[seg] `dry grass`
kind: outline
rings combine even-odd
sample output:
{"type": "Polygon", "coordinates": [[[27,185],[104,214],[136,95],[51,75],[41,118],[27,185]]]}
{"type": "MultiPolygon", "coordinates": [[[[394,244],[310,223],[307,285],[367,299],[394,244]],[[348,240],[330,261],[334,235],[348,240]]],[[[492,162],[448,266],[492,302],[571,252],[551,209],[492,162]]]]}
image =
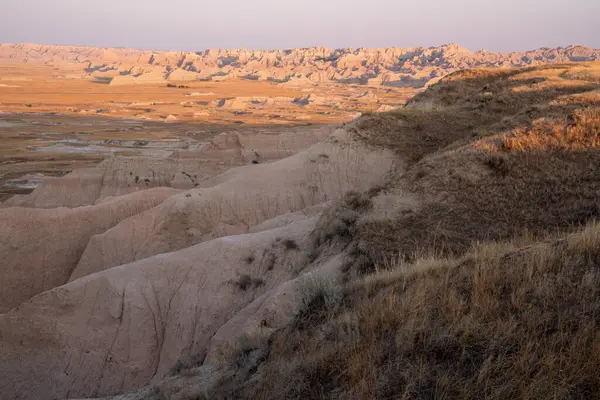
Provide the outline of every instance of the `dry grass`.
{"type": "Polygon", "coordinates": [[[564,73],[563,77],[570,79],[576,79],[586,81],[593,81],[600,82],[600,68],[596,65],[586,66],[577,68],[573,68],[568,71],[564,73]]]}
{"type": "Polygon", "coordinates": [[[600,88],[600,83],[595,80],[569,79],[568,71],[582,67],[573,65],[556,65],[549,67],[507,70],[487,70],[483,69],[460,71],[445,78],[408,102],[406,108],[382,114],[367,114],[350,125],[350,129],[366,141],[393,149],[410,164],[414,164],[426,156],[450,146],[464,145],[475,139],[511,129],[530,126],[537,118],[564,118],[582,105],[588,99],[581,97],[576,101],[565,101],[565,97],[574,99],[576,95],[582,96],[600,88]]]}
{"type": "Polygon", "coordinates": [[[445,147],[458,140],[469,136],[479,124],[479,118],[473,119],[471,115],[453,108],[425,110],[410,108],[405,108],[385,114],[367,114],[350,125],[350,130],[354,132],[360,137],[370,143],[375,145],[393,149],[397,152],[409,163],[414,163],[425,155],[445,147]]]}
{"type": "MultiPolygon", "coordinates": [[[[419,210],[399,215],[396,219],[372,220],[358,227],[354,236],[359,247],[371,249],[373,262],[400,253],[404,258],[413,259],[415,254],[426,252],[458,255],[469,249],[475,240],[503,240],[526,231],[539,236],[558,229],[568,229],[600,215],[597,199],[600,187],[596,171],[600,169],[600,109],[594,104],[585,102],[598,93],[598,85],[592,82],[573,81],[563,78],[572,66],[554,66],[548,69],[540,68],[509,71],[469,71],[455,74],[439,83],[410,102],[411,109],[402,110],[403,114],[385,114],[375,128],[373,137],[398,142],[394,148],[401,154],[412,154],[408,171],[392,180],[388,189],[393,192],[397,188],[420,194],[423,202],[419,210]],[[399,124],[397,130],[391,129],[390,119],[399,118],[403,121],[407,114],[414,122],[399,124]],[[541,85],[545,87],[524,92],[513,89],[523,86],[535,88],[541,85]],[[475,121],[473,130],[466,128],[469,120],[475,121]],[[561,85],[547,86],[553,80],[561,81],[561,85]],[[435,108],[419,109],[422,104],[435,108]]],[[[362,136],[368,138],[370,130],[363,126],[362,136]]]]}
{"type": "Polygon", "coordinates": [[[254,278],[246,274],[238,275],[238,279],[232,282],[239,290],[245,291],[253,287],[256,288],[260,286],[264,285],[264,280],[261,278],[254,278]]]}
{"type": "Polygon", "coordinates": [[[420,209],[393,219],[373,220],[360,226],[354,238],[365,247],[384,256],[399,253],[408,258],[425,251],[446,254],[460,254],[469,249],[473,242],[485,240],[503,240],[526,231],[538,235],[559,229],[570,229],[600,215],[598,200],[600,185],[597,172],[600,167],[600,151],[593,149],[586,151],[529,152],[523,151],[488,153],[481,151],[466,151],[459,158],[451,155],[420,164],[416,170],[409,172],[404,182],[423,195],[424,201],[420,209]]]}
{"type": "Polygon", "coordinates": [[[574,114],[572,120],[572,125],[564,121],[556,120],[549,121],[547,120],[536,121],[530,129],[518,129],[503,138],[502,145],[502,149],[513,151],[523,151],[532,152],[564,150],[584,150],[595,149],[600,147],[600,108],[596,107],[577,110],[574,114]]]}
{"type": "Polygon", "coordinates": [[[425,259],[409,264],[398,263],[395,268],[347,286],[344,310],[335,317],[301,331],[293,327],[280,331],[274,339],[261,378],[256,385],[245,386],[242,396],[253,394],[263,399],[316,398],[362,399],[379,398],[423,399],[428,398],[552,398],[556,399],[593,398],[600,389],[600,378],[597,373],[600,363],[600,303],[598,295],[600,280],[600,224],[592,223],[582,231],[557,240],[542,241],[523,248],[516,248],[509,243],[495,243],[479,246],[460,259],[425,259]]]}
{"type": "Polygon", "coordinates": [[[243,385],[242,393],[268,399],[291,398],[589,398],[599,392],[600,382],[596,372],[600,366],[600,303],[597,292],[600,260],[600,225],[593,223],[581,232],[556,239],[557,231],[570,230],[598,216],[600,153],[598,146],[600,114],[592,101],[599,86],[594,82],[568,79],[570,65],[514,71],[471,71],[455,74],[411,101],[410,108],[380,116],[370,115],[356,122],[353,129],[366,140],[393,148],[408,161],[408,171],[389,182],[388,193],[398,187],[422,195],[422,207],[394,218],[355,224],[350,232],[356,249],[369,249],[366,259],[359,264],[379,262],[384,270],[357,281],[347,281],[343,309],[333,318],[316,318],[311,328],[291,326],[277,333],[271,344],[270,355],[256,384],[243,385]]]}
{"type": "Polygon", "coordinates": [[[507,71],[472,70],[453,74],[409,102],[409,108],[386,114],[365,116],[349,126],[366,141],[392,148],[407,162],[384,189],[388,197],[409,191],[422,199],[415,209],[398,208],[397,216],[377,218],[376,201],[354,202],[360,195],[354,193],[322,217],[314,236],[317,247],[341,241],[352,256],[346,264],[346,279],[342,297],[330,308],[324,294],[313,296],[294,323],[272,335],[267,356],[252,372],[244,371],[226,375],[210,394],[214,398],[298,399],[303,398],[355,399],[506,398],[544,399],[599,398],[600,386],[600,224],[593,220],[600,218],[600,140],[600,111],[597,101],[600,84],[570,65],[507,71]]]}

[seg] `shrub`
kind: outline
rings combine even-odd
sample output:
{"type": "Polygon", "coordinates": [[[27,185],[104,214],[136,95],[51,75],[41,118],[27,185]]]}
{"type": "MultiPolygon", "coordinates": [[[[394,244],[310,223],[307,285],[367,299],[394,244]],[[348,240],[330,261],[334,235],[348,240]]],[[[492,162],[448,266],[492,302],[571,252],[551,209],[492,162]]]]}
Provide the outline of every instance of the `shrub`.
{"type": "Polygon", "coordinates": [[[297,292],[301,305],[295,317],[295,326],[300,329],[304,329],[316,323],[327,316],[336,312],[342,301],[342,289],[340,285],[329,279],[322,277],[318,277],[311,274],[304,277],[299,284],[297,288],[297,292]]]}
{"type": "Polygon", "coordinates": [[[168,375],[172,376],[177,375],[184,373],[185,371],[193,369],[202,366],[203,363],[206,356],[206,351],[201,353],[195,354],[179,360],[171,368],[168,375]]]}
{"type": "Polygon", "coordinates": [[[363,193],[359,193],[355,191],[349,191],[344,194],[343,201],[344,205],[351,210],[356,211],[363,211],[367,210],[371,208],[373,204],[371,198],[367,194],[363,193]]]}
{"type": "Polygon", "coordinates": [[[243,274],[238,277],[238,278],[234,283],[240,290],[245,291],[250,288],[253,287],[258,287],[264,285],[264,280],[261,278],[253,278],[247,274],[243,274]]]}
{"type": "Polygon", "coordinates": [[[298,250],[299,248],[299,247],[296,241],[292,239],[284,239],[282,242],[283,247],[287,250],[298,250]]]}
{"type": "Polygon", "coordinates": [[[240,335],[235,343],[224,351],[226,359],[230,365],[236,368],[251,368],[265,360],[268,354],[269,344],[268,336],[259,330],[258,330],[240,335]]]}

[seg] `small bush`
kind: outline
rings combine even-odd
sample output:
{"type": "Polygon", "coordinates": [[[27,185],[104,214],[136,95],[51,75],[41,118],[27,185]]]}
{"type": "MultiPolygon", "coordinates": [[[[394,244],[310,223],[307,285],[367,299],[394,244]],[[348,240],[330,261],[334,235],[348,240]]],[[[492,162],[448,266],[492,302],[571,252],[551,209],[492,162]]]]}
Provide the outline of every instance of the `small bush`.
{"type": "MultiPolygon", "coordinates": [[[[309,261],[313,261],[319,256],[322,246],[328,243],[336,243],[347,244],[352,240],[355,233],[357,223],[361,215],[369,211],[373,206],[370,194],[360,193],[353,191],[348,191],[340,202],[323,215],[318,223],[316,228],[312,235],[313,241],[312,248],[309,253],[309,261]]],[[[375,188],[371,193],[374,197],[383,189],[381,188],[375,188]]]]}
{"type": "Polygon", "coordinates": [[[344,205],[350,209],[356,211],[364,211],[370,209],[372,206],[372,201],[367,194],[355,192],[356,191],[349,191],[345,193],[343,200],[344,205]]]}
{"type": "Polygon", "coordinates": [[[502,176],[504,176],[508,174],[510,168],[509,165],[508,158],[502,154],[496,153],[486,154],[484,161],[487,166],[492,170],[502,176]]]}
{"type": "Polygon", "coordinates": [[[358,243],[353,243],[348,253],[347,257],[342,266],[342,271],[344,274],[344,281],[348,281],[354,278],[361,277],[375,272],[376,261],[374,260],[372,255],[368,248],[368,243],[358,241],[358,243]]]}
{"type": "Polygon", "coordinates": [[[258,287],[264,285],[264,280],[261,278],[253,278],[247,274],[243,274],[238,277],[238,279],[234,283],[239,289],[244,291],[247,290],[252,287],[258,287]]]}
{"type": "Polygon", "coordinates": [[[254,287],[264,286],[265,282],[262,278],[253,278],[252,283],[254,287]]]}
{"type": "Polygon", "coordinates": [[[298,250],[299,248],[299,247],[296,241],[292,239],[284,239],[282,242],[282,244],[286,250],[298,250]]]}
{"type": "Polygon", "coordinates": [[[251,368],[264,361],[268,355],[269,343],[267,336],[262,331],[253,331],[255,332],[245,333],[238,338],[235,344],[226,351],[226,359],[228,360],[230,365],[236,368],[251,368]]]}
{"type": "Polygon", "coordinates": [[[242,290],[247,290],[252,284],[252,279],[249,275],[243,274],[244,275],[240,275],[236,283],[237,286],[242,290]]]}
{"type": "Polygon", "coordinates": [[[269,271],[273,270],[277,260],[277,256],[276,255],[272,250],[266,249],[265,249],[263,253],[262,264],[264,270],[269,271]]]}
{"type": "Polygon", "coordinates": [[[342,287],[332,280],[322,277],[317,277],[313,275],[307,275],[300,283],[297,289],[297,292],[301,302],[301,306],[296,315],[295,320],[295,326],[301,329],[305,329],[321,321],[329,315],[333,315],[338,309],[341,304],[342,298],[342,287]]]}
{"type": "Polygon", "coordinates": [[[202,366],[203,363],[206,356],[206,351],[201,353],[195,354],[187,357],[183,359],[178,360],[169,371],[169,375],[172,376],[178,375],[183,373],[186,371],[202,366]]]}

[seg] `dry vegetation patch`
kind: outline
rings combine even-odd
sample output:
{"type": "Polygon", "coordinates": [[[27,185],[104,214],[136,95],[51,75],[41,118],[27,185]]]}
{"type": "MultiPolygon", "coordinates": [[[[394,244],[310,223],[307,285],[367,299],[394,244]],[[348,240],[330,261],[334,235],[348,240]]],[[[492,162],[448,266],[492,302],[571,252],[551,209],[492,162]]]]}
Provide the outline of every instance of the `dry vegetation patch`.
{"type": "Polygon", "coordinates": [[[558,239],[552,238],[519,248],[511,243],[491,243],[478,246],[462,257],[455,259],[420,259],[413,263],[395,263],[394,268],[347,285],[343,309],[332,318],[320,321],[302,329],[292,326],[277,333],[271,344],[270,353],[258,382],[244,386],[241,393],[267,399],[298,398],[399,398],[412,399],[435,398],[591,398],[600,391],[600,351],[598,329],[600,322],[600,303],[598,295],[600,280],[600,224],[592,223],[581,231],[558,239]]]}
{"type": "Polygon", "coordinates": [[[517,129],[504,137],[502,141],[502,149],[512,151],[542,152],[564,150],[586,151],[600,147],[600,108],[595,106],[577,110],[564,120],[545,120],[535,121],[532,127],[517,129]]]}
{"type": "Polygon", "coordinates": [[[356,123],[357,130],[366,140],[395,141],[400,144],[391,147],[401,154],[413,154],[409,170],[391,181],[388,189],[401,188],[420,194],[423,203],[419,210],[390,219],[373,220],[361,226],[355,237],[360,247],[372,249],[377,256],[373,261],[398,254],[409,259],[424,252],[461,255],[475,241],[504,239],[526,231],[539,236],[557,229],[569,229],[599,215],[598,198],[600,183],[596,172],[600,167],[600,111],[596,105],[585,100],[598,91],[598,83],[573,81],[563,77],[573,66],[554,66],[549,69],[537,68],[509,71],[468,71],[455,74],[442,81],[410,102],[410,107],[399,112],[382,115],[376,124],[377,115],[356,123]],[[513,90],[520,87],[536,87],[558,79],[562,85],[549,86],[525,92],[513,90]],[[396,129],[392,123],[395,119],[401,121],[396,129]],[[423,104],[434,108],[418,109],[423,104]]]}
{"type": "Polygon", "coordinates": [[[350,124],[350,128],[366,141],[394,149],[409,163],[414,163],[428,155],[452,145],[461,145],[477,139],[509,130],[529,126],[539,118],[564,118],[582,106],[587,106],[586,94],[600,88],[599,83],[593,80],[570,79],[567,73],[573,65],[560,65],[551,67],[508,70],[468,70],[452,74],[410,100],[405,108],[382,114],[368,114],[350,124]]]}

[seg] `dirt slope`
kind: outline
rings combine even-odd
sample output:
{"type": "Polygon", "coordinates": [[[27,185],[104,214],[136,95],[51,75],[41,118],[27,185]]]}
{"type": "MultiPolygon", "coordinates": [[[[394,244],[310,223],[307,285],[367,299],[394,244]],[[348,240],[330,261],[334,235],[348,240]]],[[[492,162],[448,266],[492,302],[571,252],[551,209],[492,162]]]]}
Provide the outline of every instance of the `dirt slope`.
{"type": "MultiPolygon", "coordinates": [[[[206,352],[225,340],[236,340],[242,326],[231,321],[237,328],[221,327],[247,305],[260,298],[258,305],[243,312],[244,324],[279,326],[277,312],[284,318],[289,307],[277,300],[271,300],[270,312],[264,311],[265,300],[275,296],[280,300],[282,289],[275,289],[280,284],[292,278],[305,269],[307,253],[310,248],[310,231],[314,226],[315,218],[308,218],[280,228],[246,235],[223,237],[173,253],[163,254],[86,277],[41,294],[0,317],[0,353],[4,355],[0,361],[0,386],[3,396],[14,399],[65,398],[114,394],[137,388],[164,377],[179,359],[206,352]],[[216,343],[210,342],[217,331],[216,343]],[[284,243],[295,243],[294,249],[284,243]]],[[[287,301],[295,302],[292,285],[288,282],[283,291],[293,295],[287,301]]]]}
{"type": "Polygon", "coordinates": [[[0,209],[0,253],[3,257],[0,272],[0,313],[8,310],[35,295],[66,283],[77,264],[89,240],[92,236],[103,232],[125,219],[158,205],[168,197],[177,193],[177,189],[159,188],[139,192],[114,199],[103,204],[72,209],[62,208],[48,210],[11,207],[0,209]]]}
{"type": "Polygon", "coordinates": [[[347,190],[364,190],[383,181],[396,159],[390,152],[376,148],[370,148],[351,139],[344,130],[339,130],[326,141],[315,145],[305,151],[277,162],[236,168],[210,180],[211,186],[204,189],[195,189],[171,198],[161,206],[129,219],[101,235],[93,237],[86,249],[73,276],[75,278],[160,253],[177,250],[215,237],[246,232],[253,226],[280,215],[298,211],[322,202],[340,199],[347,190]]]}

